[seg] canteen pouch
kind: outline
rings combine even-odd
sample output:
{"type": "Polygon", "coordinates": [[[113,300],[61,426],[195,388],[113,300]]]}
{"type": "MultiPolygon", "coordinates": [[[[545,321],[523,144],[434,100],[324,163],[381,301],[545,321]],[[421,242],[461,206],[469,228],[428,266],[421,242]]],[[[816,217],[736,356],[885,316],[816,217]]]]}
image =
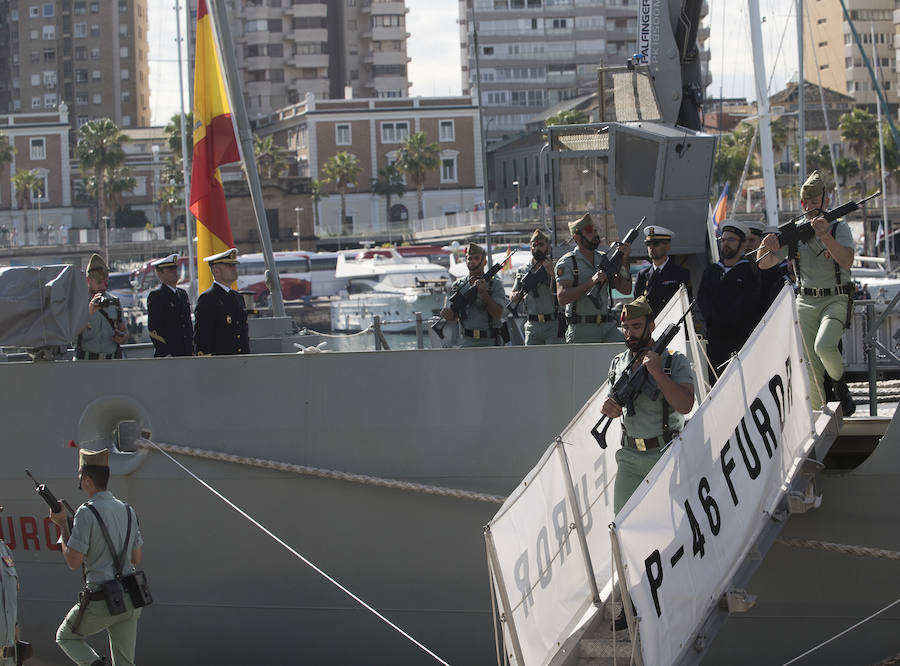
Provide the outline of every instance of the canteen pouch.
{"type": "Polygon", "coordinates": [[[122,577],[122,583],[135,608],[139,608],[151,605],[153,600],[146,574],[142,571],[136,571],[134,574],[122,577]]]}
{"type": "Polygon", "coordinates": [[[116,615],[124,613],[127,609],[125,603],[122,583],[118,580],[113,580],[101,584],[100,589],[103,592],[108,611],[110,615],[116,615]]]}
{"type": "Polygon", "coordinates": [[[22,641],[16,641],[15,645],[16,653],[16,664],[19,666],[25,661],[33,656],[33,648],[30,643],[22,641]]]}

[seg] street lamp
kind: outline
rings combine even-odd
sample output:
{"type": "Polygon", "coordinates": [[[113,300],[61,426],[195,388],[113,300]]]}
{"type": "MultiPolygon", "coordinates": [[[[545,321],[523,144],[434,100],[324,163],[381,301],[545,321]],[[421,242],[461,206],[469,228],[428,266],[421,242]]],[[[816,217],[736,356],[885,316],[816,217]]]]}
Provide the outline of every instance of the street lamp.
{"type": "Polygon", "coordinates": [[[515,189],[516,193],[517,207],[516,216],[513,217],[520,218],[521,216],[521,209],[522,205],[521,200],[521,193],[520,184],[518,180],[512,181],[512,185],[515,189]]]}
{"type": "Polygon", "coordinates": [[[296,236],[297,240],[297,250],[299,251],[301,248],[301,220],[300,213],[305,209],[301,207],[295,207],[294,211],[296,214],[296,221],[297,229],[294,235],[296,236]]]}

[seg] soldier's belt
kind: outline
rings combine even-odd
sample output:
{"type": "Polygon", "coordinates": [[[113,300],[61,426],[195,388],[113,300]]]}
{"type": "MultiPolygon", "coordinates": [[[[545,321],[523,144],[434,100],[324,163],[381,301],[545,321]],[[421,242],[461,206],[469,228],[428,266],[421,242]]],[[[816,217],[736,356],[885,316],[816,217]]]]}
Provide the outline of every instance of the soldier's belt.
{"type": "Polygon", "coordinates": [[[827,288],[800,288],[799,293],[804,296],[824,297],[843,294],[850,295],[854,293],[855,289],[854,285],[848,283],[839,287],[827,288]]]}
{"type": "MultiPolygon", "coordinates": [[[[644,451],[661,448],[667,444],[666,440],[662,437],[644,438],[635,438],[625,435],[625,444],[627,448],[632,448],[640,451],[644,451]]],[[[671,435],[672,439],[680,433],[674,432],[671,435]]]]}
{"type": "Polygon", "coordinates": [[[16,657],[16,649],[14,645],[10,646],[4,646],[0,647],[0,659],[12,659],[16,657]]]}
{"type": "Polygon", "coordinates": [[[567,316],[566,320],[568,324],[591,323],[601,324],[602,323],[607,323],[613,319],[607,314],[598,314],[594,315],[583,315],[567,316]]]}
{"type": "Polygon", "coordinates": [[[538,322],[543,323],[557,320],[557,313],[551,313],[549,314],[532,314],[528,315],[528,321],[533,322],[538,322]]]}
{"type": "Polygon", "coordinates": [[[494,336],[494,330],[468,329],[464,329],[463,332],[464,336],[469,337],[474,339],[489,338],[494,336]]]}

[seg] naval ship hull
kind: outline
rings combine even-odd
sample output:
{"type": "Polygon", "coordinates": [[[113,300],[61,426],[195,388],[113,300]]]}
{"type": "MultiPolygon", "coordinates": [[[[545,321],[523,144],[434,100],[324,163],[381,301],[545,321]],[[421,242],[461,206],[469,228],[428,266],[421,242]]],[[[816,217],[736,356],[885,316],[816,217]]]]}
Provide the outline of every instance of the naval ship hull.
{"type": "MultiPolygon", "coordinates": [[[[81,580],[52,548],[55,532],[45,520],[47,510],[23,472],[27,468],[76,507],[83,499],[75,479],[76,451],[67,444],[72,439],[86,447],[112,446],[111,433],[119,420],[137,420],[153,441],[334,470],[501,495],[510,492],[602,380],[619,345],[576,345],[539,348],[470,349],[0,364],[4,431],[0,533],[13,549],[21,580],[20,613],[24,638],[36,644],[36,664],[67,664],[53,640],[57,625],[73,603],[81,580]]],[[[145,540],[144,563],[155,599],[141,619],[137,651],[138,663],[196,663],[421,664],[434,660],[325,581],[157,451],[115,456],[110,490],[136,508],[145,540]]],[[[285,541],[452,664],[485,664],[496,660],[482,528],[500,505],[178,456],[184,464],[285,541]]]]}

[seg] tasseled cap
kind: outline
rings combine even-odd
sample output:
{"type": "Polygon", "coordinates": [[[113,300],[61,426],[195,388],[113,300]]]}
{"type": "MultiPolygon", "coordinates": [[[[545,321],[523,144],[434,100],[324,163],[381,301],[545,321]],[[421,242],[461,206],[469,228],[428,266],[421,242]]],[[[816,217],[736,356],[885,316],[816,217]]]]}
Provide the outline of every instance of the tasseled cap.
{"type": "Polygon", "coordinates": [[[90,466],[109,467],[109,451],[105,448],[99,451],[94,451],[86,449],[79,449],[79,467],[90,466]]]}
{"type": "Polygon", "coordinates": [[[641,296],[622,307],[621,321],[636,319],[645,316],[653,316],[653,312],[652,309],[644,296],[641,296]]]}
{"type": "Polygon", "coordinates": [[[592,219],[589,213],[585,213],[582,217],[568,224],[569,233],[573,236],[580,231],[589,226],[593,226],[592,219]]]}
{"type": "Polygon", "coordinates": [[[472,256],[476,255],[485,256],[485,250],[479,245],[473,242],[470,242],[466,250],[466,256],[472,256]]]}
{"type": "Polygon", "coordinates": [[[539,240],[548,241],[549,243],[549,238],[540,229],[536,229],[531,235],[530,242],[533,242],[539,240]]]}
{"type": "Polygon", "coordinates": [[[823,176],[818,170],[814,170],[801,187],[800,194],[801,200],[808,201],[813,201],[819,198],[826,192],[829,192],[834,188],[827,176],[823,176]]]}
{"type": "Polygon", "coordinates": [[[90,257],[87,265],[86,272],[88,275],[100,273],[101,274],[108,275],[109,269],[102,257],[98,254],[94,253],[90,257]]]}

